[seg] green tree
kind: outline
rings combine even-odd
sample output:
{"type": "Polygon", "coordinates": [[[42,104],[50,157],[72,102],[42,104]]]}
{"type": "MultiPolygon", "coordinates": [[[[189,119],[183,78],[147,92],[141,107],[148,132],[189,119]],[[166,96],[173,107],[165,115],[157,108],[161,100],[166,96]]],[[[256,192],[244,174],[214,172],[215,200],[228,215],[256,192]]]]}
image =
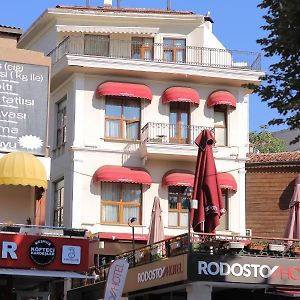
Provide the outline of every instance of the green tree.
{"type": "Polygon", "coordinates": [[[269,126],[265,125],[260,127],[262,130],[258,132],[251,132],[249,135],[249,140],[250,144],[254,149],[259,151],[261,153],[275,153],[282,152],[286,150],[285,148],[284,141],[273,136],[272,133],[267,130],[269,126]]]}
{"type": "MultiPolygon", "coordinates": [[[[269,125],[287,124],[290,130],[300,128],[300,5],[299,0],[264,0],[257,6],[267,12],[263,17],[266,23],[262,28],[267,32],[267,36],[256,41],[261,45],[266,57],[271,57],[278,58],[275,63],[270,65],[269,71],[262,79],[262,83],[259,87],[252,86],[255,92],[261,96],[261,100],[267,102],[269,107],[277,109],[280,116],[269,121],[269,125]]],[[[300,134],[291,142],[296,144],[300,139],[300,134]]]]}

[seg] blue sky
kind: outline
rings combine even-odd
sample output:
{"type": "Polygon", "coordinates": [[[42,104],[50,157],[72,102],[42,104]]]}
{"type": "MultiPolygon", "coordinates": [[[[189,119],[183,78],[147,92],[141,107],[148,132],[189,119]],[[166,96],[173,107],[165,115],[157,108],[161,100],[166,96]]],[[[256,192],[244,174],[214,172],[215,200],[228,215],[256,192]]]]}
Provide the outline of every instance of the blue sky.
{"type": "MultiPolygon", "coordinates": [[[[226,48],[234,50],[241,50],[257,52],[262,52],[259,45],[256,43],[256,39],[261,37],[265,34],[260,27],[263,23],[262,14],[264,13],[256,6],[262,1],[258,0],[191,0],[186,1],[180,0],[170,0],[172,9],[193,11],[200,14],[205,14],[209,11],[214,22],[213,27],[214,33],[226,48]]],[[[85,5],[87,0],[11,0],[9,1],[2,1],[0,13],[0,24],[10,26],[19,27],[25,31],[45,9],[59,5],[85,5]]],[[[259,97],[255,95],[250,95],[250,131],[259,130],[260,126],[265,124],[271,119],[278,116],[276,110],[268,108],[267,104],[260,101],[259,97]]],[[[168,0],[120,0],[121,7],[142,7],[165,8],[168,0]]],[[[263,57],[262,67],[265,72],[272,60],[263,57]]],[[[103,0],[89,0],[90,6],[103,6],[103,0]]],[[[274,126],[269,128],[272,131],[283,129],[282,127],[274,126]]],[[[113,0],[113,5],[116,6],[116,0],[113,0]]]]}

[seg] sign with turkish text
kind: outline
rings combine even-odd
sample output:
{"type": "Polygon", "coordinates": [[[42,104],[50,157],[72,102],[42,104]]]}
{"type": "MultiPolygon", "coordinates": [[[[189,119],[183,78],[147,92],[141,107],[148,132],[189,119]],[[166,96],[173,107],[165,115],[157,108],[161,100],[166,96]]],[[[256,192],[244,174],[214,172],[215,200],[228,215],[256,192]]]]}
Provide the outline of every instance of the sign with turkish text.
{"type": "Polygon", "coordinates": [[[88,271],[89,247],[89,242],[87,239],[62,237],[44,237],[32,235],[14,234],[0,234],[0,268],[16,268],[25,269],[30,268],[48,270],[84,272],[88,271]]]}
{"type": "Polygon", "coordinates": [[[109,269],[108,277],[106,283],[104,296],[104,300],[120,300],[122,296],[124,286],[126,277],[127,275],[129,265],[126,259],[119,259],[114,261],[113,262],[109,269]]]}
{"type": "Polygon", "coordinates": [[[46,125],[47,117],[48,95],[49,67],[45,66],[27,64],[4,61],[0,61],[0,151],[8,152],[17,151],[22,151],[29,152],[33,154],[43,155],[45,153],[46,141],[46,125]]]}
{"type": "Polygon", "coordinates": [[[190,255],[188,267],[189,280],[196,281],[214,281],[221,282],[244,283],[283,285],[298,285],[300,278],[300,261],[296,258],[283,258],[269,257],[233,256],[219,256],[190,255]]]}

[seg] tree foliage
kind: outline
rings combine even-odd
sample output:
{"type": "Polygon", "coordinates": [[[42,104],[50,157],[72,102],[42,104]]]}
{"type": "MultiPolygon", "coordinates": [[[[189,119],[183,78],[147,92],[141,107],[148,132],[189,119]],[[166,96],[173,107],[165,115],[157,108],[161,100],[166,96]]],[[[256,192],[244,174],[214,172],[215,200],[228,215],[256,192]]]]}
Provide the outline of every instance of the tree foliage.
{"type": "MultiPolygon", "coordinates": [[[[285,124],[291,129],[295,129],[300,128],[300,4],[298,0],[264,0],[257,6],[267,12],[263,17],[266,23],[262,28],[267,32],[267,36],[256,41],[261,45],[266,57],[274,56],[279,59],[275,63],[270,65],[270,69],[262,79],[262,84],[257,87],[251,86],[261,97],[262,101],[266,101],[269,107],[277,109],[280,117],[269,121],[268,125],[285,124]]],[[[300,135],[291,142],[296,144],[300,139],[300,135]]]]}
{"type": "Polygon", "coordinates": [[[262,131],[256,132],[251,132],[249,135],[249,141],[256,151],[258,150],[260,154],[261,153],[276,153],[286,151],[284,141],[273,136],[271,132],[268,131],[268,126],[261,126],[262,131]]]}

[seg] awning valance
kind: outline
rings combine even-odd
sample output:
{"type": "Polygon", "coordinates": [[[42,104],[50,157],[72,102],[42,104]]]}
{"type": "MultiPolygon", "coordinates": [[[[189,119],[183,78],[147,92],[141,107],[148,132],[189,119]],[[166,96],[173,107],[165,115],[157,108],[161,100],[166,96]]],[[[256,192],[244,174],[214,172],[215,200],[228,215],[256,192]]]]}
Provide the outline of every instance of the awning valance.
{"type": "Polygon", "coordinates": [[[152,179],[149,173],[145,169],[136,167],[130,167],[116,166],[106,165],[97,169],[93,176],[93,183],[100,182],[117,182],[132,183],[136,183],[148,185],[151,185],[152,179]]]}
{"type": "Polygon", "coordinates": [[[190,103],[199,104],[200,98],[198,92],[194,89],[186,87],[171,87],[167,89],[163,92],[162,99],[162,103],[175,102],[186,102],[190,103]]]}
{"type": "Polygon", "coordinates": [[[237,191],[237,184],[234,178],[230,173],[222,172],[223,173],[218,173],[218,178],[219,184],[222,190],[223,189],[227,189],[235,191],[237,191]]]}
{"type": "Polygon", "coordinates": [[[140,34],[149,35],[153,36],[159,32],[159,28],[157,27],[128,27],[104,26],[93,26],[73,25],[56,25],[57,31],[58,32],[64,32],[85,33],[105,33],[109,34],[111,33],[132,34],[140,34]]]}
{"type": "Polygon", "coordinates": [[[24,152],[13,152],[3,156],[0,160],[0,185],[25,185],[47,188],[47,180],[46,171],[43,165],[38,158],[31,154],[24,152]]]}
{"type": "Polygon", "coordinates": [[[215,105],[226,105],[231,106],[235,108],[236,106],[236,102],[237,102],[234,96],[229,92],[224,90],[219,90],[221,91],[216,91],[210,94],[207,100],[207,106],[210,107],[214,106],[215,105]]]}
{"type": "Polygon", "coordinates": [[[150,88],[148,86],[141,84],[126,83],[120,82],[104,82],[97,87],[96,93],[96,97],[107,96],[113,96],[128,97],[145,99],[151,101],[152,99],[152,92],[150,88]]]}
{"type": "Polygon", "coordinates": [[[186,170],[179,170],[173,169],[175,170],[171,170],[166,173],[165,174],[162,179],[162,185],[165,186],[190,186],[192,187],[194,183],[194,176],[193,172],[186,170]]]}

